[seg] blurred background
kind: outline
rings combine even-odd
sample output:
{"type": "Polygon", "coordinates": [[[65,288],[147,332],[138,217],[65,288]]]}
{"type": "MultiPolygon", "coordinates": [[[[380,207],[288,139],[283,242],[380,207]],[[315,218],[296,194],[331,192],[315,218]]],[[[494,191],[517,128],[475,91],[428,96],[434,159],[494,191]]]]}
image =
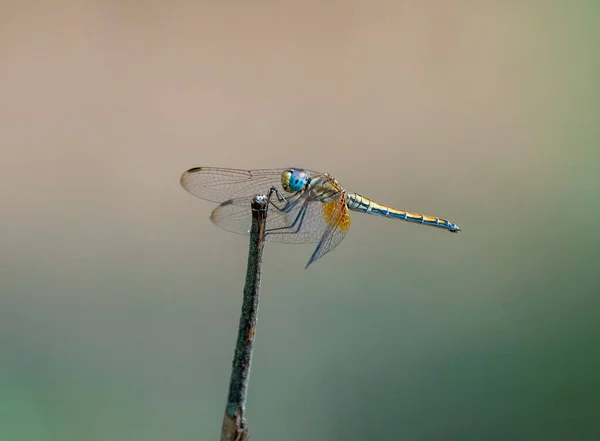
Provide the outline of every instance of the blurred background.
{"type": "Polygon", "coordinates": [[[597,2],[478,2],[462,1],[233,2],[3,2],[0,19],[0,441],[216,440],[220,432],[241,305],[248,239],[216,228],[207,218],[215,205],[189,195],[179,184],[180,173],[193,166],[252,168],[295,166],[330,172],[348,189],[395,207],[448,218],[464,230],[458,234],[357,214],[343,244],[307,270],[302,269],[314,248],[269,243],[266,247],[260,309],[247,408],[251,439],[265,440],[600,440],[600,196],[600,57],[597,49],[599,9],[597,2]]]}

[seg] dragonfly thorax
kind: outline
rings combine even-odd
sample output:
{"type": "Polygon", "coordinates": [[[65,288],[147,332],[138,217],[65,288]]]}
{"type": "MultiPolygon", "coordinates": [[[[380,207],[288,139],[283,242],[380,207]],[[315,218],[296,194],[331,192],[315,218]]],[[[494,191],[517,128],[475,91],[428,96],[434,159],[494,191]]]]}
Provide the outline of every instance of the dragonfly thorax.
{"type": "Polygon", "coordinates": [[[282,173],[281,179],[281,183],[283,188],[286,192],[293,193],[297,192],[303,189],[307,186],[310,181],[310,177],[308,173],[304,170],[300,169],[289,169],[282,173]]]}

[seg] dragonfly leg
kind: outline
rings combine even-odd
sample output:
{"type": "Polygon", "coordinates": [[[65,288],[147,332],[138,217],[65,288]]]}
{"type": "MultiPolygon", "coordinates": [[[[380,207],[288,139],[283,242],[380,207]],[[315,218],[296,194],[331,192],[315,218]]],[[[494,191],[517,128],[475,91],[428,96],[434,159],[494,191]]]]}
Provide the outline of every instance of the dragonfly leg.
{"type": "Polygon", "coordinates": [[[268,198],[269,201],[273,193],[276,195],[279,202],[283,202],[287,203],[287,200],[275,186],[272,186],[269,191],[268,198]]]}
{"type": "MultiPolygon", "coordinates": [[[[299,232],[301,228],[307,211],[307,207],[308,201],[306,201],[301,208],[296,216],[294,220],[291,224],[287,226],[270,229],[265,232],[268,234],[295,234],[299,232]],[[289,230],[287,231],[281,231],[283,230],[289,230]]],[[[299,201],[295,201],[296,204],[299,201]]]]}
{"type": "Polygon", "coordinates": [[[284,213],[290,212],[293,208],[297,206],[301,199],[300,194],[296,194],[291,196],[286,199],[277,189],[276,187],[272,187],[269,192],[268,197],[269,205],[278,211],[284,213]],[[274,192],[278,198],[278,202],[286,202],[282,207],[278,206],[271,198],[271,197],[274,192]]]}

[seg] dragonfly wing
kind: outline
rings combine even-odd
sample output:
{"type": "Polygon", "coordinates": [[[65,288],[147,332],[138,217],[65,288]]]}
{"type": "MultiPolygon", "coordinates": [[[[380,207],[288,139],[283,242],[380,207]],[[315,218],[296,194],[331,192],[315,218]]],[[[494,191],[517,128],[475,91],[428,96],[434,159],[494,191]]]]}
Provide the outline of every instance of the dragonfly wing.
{"type": "Polygon", "coordinates": [[[346,203],[346,197],[343,192],[338,202],[331,202],[323,204],[323,215],[327,226],[325,230],[305,268],[307,268],[314,262],[335,248],[344,238],[350,226],[350,217],[346,203]]]}
{"type": "MultiPolygon", "coordinates": [[[[304,198],[299,198],[286,207],[285,202],[272,201],[268,209],[266,221],[266,233],[265,238],[269,241],[293,244],[316,243],[321,239],[327,227],[323,216],[322,203],[304,198]]],[[[252,220],[252,215],[250,207],[250,201],[246,198],[237,198],[223,203],[213,210],[210,217],[212,222],[225,230],[241,234],[249,234],[252,220]]]]}
{"type": "Polygon", "coordinates": [[[285,169],[273,169],[245,170],[209,167],[195,167],[183,173],[180,180],[181,185],[190,193],[200,198],[210,201],[220,203],[233,199],[245,198],[248,208],[252,197],[256,194],[267,194],[272,185],[281,190],[281,177],[285,169]]]}
{"type": "Polygon", "coordinates": [[[297,203],[290,212],[280,212],[271,208],[267,215],[267,240],[271,241],[291,244],[312,243],[316,243],[320,241],[327,227],[323,214],[323,204],[318,200],[302,198],[297,203]],[[273,217],[269,223],[269,216],[273,217]]]}

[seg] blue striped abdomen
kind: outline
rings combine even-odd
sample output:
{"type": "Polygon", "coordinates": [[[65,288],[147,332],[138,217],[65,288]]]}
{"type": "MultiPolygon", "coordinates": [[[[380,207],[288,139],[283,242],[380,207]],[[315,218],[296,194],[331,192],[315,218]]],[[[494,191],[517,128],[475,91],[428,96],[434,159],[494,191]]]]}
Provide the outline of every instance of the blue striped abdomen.
{"type": "Polygon", "coordinates": [[[441,228],[453,232],[458,232],[462,230],[456,225],[444,219],[395,209],[388,206],[379,204],[367,198],[355,193],[347,194],[347,205],[350,210],[393,218],[401,219],[410,222],[441,228]]]}

